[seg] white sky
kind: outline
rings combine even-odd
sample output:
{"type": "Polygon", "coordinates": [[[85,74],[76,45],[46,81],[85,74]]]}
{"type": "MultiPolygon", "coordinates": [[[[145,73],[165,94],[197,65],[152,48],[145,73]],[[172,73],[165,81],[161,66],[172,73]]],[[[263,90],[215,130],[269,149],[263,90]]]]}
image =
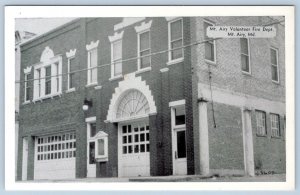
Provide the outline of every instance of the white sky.
{"type": "Polygon", "coordinates": [[[55,28],[72,20],[76,18],[17,18],[19,19],[15,19],[15,30],[32,32],[38,35],[49,31],[55,28]]]}

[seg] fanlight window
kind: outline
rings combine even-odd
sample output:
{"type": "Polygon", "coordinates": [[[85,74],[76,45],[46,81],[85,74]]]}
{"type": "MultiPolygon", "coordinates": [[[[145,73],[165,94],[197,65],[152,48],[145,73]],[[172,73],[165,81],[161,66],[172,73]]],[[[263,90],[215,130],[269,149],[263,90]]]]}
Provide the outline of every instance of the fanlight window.
{"type": "Polygon", "coordinates": [[[140,92],[136,90],[132,90],[124,96],[120,102],[118,107],[117,112],[116,118],[118,119],[123,118],[130,118],[143,115],[148,114],[150,110],[148,102],[145,96],[140,92]]]}

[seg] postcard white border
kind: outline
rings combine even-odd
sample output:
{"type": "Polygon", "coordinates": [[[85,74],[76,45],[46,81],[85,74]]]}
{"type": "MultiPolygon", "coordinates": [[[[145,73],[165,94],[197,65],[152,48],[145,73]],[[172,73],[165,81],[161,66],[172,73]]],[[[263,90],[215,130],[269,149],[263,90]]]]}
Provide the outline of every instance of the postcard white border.
{"type": "Polygon", "coordinates": [[[87,191],[96,190],[132,190],[136,191],[145,190],[183,190],[187,191],[196,190],[292,190],[295,188],[295,35],[294,6],[190,6],[104,6],[11,6],[6,6],[5,9],[5,186],[6,190],[89,190],[87,191]],[[237,182],[233,183],[223,182],[183,182],[178,185],[178,183],[167,182],[159,183],[135,183],[137,182],[125,183],[82,183],[78,182],[74,183],[53,183],[15,182],[15,161],[14,156],[15,146],[14,107],[15,73],[14,42],[15,18],[46,17],[52,18],[63,17],[126,17],[165,16],[183,16],[281,16],[285,16],[285,46],[286,77],[286,146],[286,182],[237,182]]]}

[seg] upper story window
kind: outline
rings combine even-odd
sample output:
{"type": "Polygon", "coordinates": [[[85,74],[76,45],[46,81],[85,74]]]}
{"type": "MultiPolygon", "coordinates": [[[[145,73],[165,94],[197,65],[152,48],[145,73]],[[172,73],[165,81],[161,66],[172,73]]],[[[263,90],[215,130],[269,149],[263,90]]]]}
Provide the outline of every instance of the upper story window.
{"type": "Polygon", "coordinates": [[[61,93],[62,77],[61,73],[62,69],[62,56],[60,55],[54,56],[53,51],[48,47],[47,46],[42,55],[40,63],[34,66],[34,96],[33,100],[37,100],[60,94],[61,93]]]}
{"type": "Polygon", "coordinates": [[[266,135],[266,113],[262,111],[256,111],[256,115],[257,131],[257,135],[261,135],[262,136],[266,135]]]}
{"type": "Polygon", "coordinates": [[[24,102],[26,102],[30,101],[30,87],[28,81],[30,77],[30,73],[26,73],[28,74],[25,74],[24,79],[24,89],[25,87],[24,95],[25,99],[24,97],[24,102]]]}
{"type": "Polygon", "coordinates": [[[149,56],[151,52],[150,43],[150,31],[148,31],[146,32],[141,33],[137,36],[139,36],[139,38],[138,55],[139,59],[138,63],[139,67],[137,68],[141,69],[146,68],[151,66],[151,57],[149,56]]]}
{"type": "Polygon", "coordinates": [[[29,102],[30,100],[30,88],[31,90],[29,83],[29,81],[31,77],[31,71],[32,67],[30,67],[32,66],[28,67],[25,69],[24,70],[24,103],[29,102]]]}
{"type": "Polygon", "coordinates": [[[95,42],[92,41],[89,45],[86,45],[86,48],[88,52],[88,62],[87,79],[87,85],[90,85],[97,84],[97,61],[98,59],[97,52],[98,54],[97,49],[99,42],[99,40],[95,42]]]}
{"type": "Polygon", "coordinates": [[[72,50],[70,50],[70,51],[66,53],[67,59],[68,57],[68,75],[67,80],[68,78],[67,86],[67,90],[70,91],[75,90],[75,72],[74,74],[75,68],[75,63],[74,65],[75,59],[76,49],[72,50]]]}
{"type": "Polygon", "coordinates": [[[279,75],[278,60],[278,50],[274,48],[272,48],[270,49],[271,61],[271,69],[272,81],[273,81],[278,83],[279,81],[279,75]]]}
{"type": "Polygon", "coordinates": [[[209,41],[206,41],[205,44],[205,60],[208,60],[206,61],[216,63],[216,55],[215,40],[210,40],[213,38],[208,37],[207,34],[207,29],[209,26],[213,26],[214,24],[210,22],[206,21],[204,21],[204,39],[209,41]]]}
{"type": "Polygon", "coordinates": [[[122,75],[122,60],[121,62],[122,58],[122,41],[120,40],[118,41],[117,41],[113,43],[112,42],[113,57],[112,55],[113,72],[113,77],[115,77],[121,75],[122,75]]]}
{"type": "Polygon", "coordinates": [[[174,19],[170,20],[168,26],[169,36],[168,41],[169,41],[168,45],[169,51],[170,49],[168,57],[169,61],[169,62],[174,61],[179,61],[183,59],[183,47],[182,49],[183,43],[183,27],[182,18],[177,19],[177,18],[174,19]],[[176,49],[177,48],[179,49],[176,49]]]}
{"type": "Polygon", "coordinates": [[[123,31],[119,33],[115,33],[113,36],[109,36],[109,39],[111,43],[111,78],[117,78],[122,76],[122,42],[123,32],[125,31],[123,31]]]}
{"type": "Polygon", "coordinates": [[[241,38],[240,40],[241,50],[241,68],[243,72],[251,74],[250,59],[249,43],[249,39],[245,38],[241,38]]]}
{"type": "Polygon", "coordinates": [[[136,26],[135,29],[138,34],[137,33],[138,39],[138,70],[146,69],[151,67],[151,55],[150,57],[151,52],[150,35],[150,30],[152,22],[152,20],[146,23],[144,21],[140,26],[136,26]]]}
{"type": "Polygon", "coordinates": [[[279,115],[277,114],[270,114],[271,124],[271,136],[274,137],[280,137],[280,132],[279,119],[279,115]]]}
{"type": "Polygon", "coordinates": [[[47,66],[45,72],[46,70],[45,81],[46,79],[45,84],[45,95],[47,95],[51,94],[51,66],[47,66]]]}

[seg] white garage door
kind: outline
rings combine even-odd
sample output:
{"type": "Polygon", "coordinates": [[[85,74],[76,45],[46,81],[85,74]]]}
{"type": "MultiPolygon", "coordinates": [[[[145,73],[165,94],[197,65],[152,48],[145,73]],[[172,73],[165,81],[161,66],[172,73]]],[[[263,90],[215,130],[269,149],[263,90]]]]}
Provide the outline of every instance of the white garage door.
{"type": "Polygon", "coordinates": [[[35,154],[34,175],[34,179],[38,180],[39,179],[68,179],[75,178],[75,168],[76,146],[76,138],[75,133],[63,133],[65,134],[60,134],[48,136],[38,137],[35,141],[35,154]]]}
{"type": "Polygon", "coordinates": [[[134,124],[126,125],[121,125],[120,133],[121,141],[120,146],[121,144],[120,164],[120,177],[129,177],[146,176],[150,176],[150,157],[149,153],[150,149],[149,136],[149,125],[145,123],[138,123],[134,124]]]}

